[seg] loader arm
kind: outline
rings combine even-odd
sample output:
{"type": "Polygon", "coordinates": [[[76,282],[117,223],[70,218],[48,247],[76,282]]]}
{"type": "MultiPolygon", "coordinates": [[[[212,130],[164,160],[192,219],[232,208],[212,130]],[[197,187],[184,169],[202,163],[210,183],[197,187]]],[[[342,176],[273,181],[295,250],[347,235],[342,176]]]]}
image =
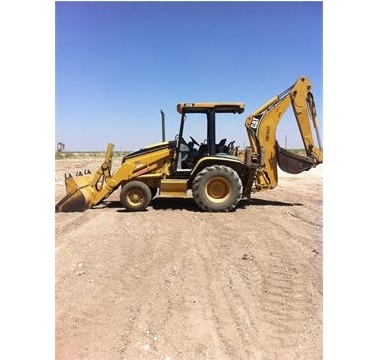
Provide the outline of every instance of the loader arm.
{"type": "Polygon", "coordinates": [[[144,182],[151,186],[155,185],[156,181],[169,172],[173,154],[176,145],[175,142],[164,142],[152,146],[141,149],[126,156],[118,169],[111,173],[111,167],[114,145],[110,143],[107,148],[104,162],[93,175],[89,173],[82,174],[81,172],[74,177],[70,174],[65,178],[66,194],[55,206],[55,212],[82,212],[94,206],[99,204],[117,189],[121,185],[133,179],[143,179],[144,182]]]}
{"type": "Polygon", "coordinates": [[[250,147],[253,161],[259,163],[260,167],[256,173],[255,186],[256,190],[267,189],[272,189],[278,185],[278,169],[277,165],[284,171],[295,174],[308,170],[323,162],[323,154],[321,142],[319,135],[318,122],[313,96],[311,92],[311,83],[306,77],[302,76],[297,80],[295,84],[283,92],[279,95],[272,98],[246,118],[245,124],[250,142],[250,147]],[[306,156],[300,156],[287,151],[279,146],[276,137],[276,132],[279,122],[290,105],[292,107],[303,142],[306,156]],[[312,134],[312,126],[314,127],[318,144],[317,146],[312,134]]]}

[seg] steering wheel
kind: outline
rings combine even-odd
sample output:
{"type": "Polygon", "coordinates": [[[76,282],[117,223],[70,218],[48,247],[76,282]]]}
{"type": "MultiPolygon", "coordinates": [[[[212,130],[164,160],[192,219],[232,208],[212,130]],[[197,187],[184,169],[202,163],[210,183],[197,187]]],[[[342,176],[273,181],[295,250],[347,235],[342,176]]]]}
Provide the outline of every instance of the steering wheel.
{"type": "Polygon", "coordinates": [[[195,145],[200,146],[200,145],[191,135],[190,138],[195,145]]]}

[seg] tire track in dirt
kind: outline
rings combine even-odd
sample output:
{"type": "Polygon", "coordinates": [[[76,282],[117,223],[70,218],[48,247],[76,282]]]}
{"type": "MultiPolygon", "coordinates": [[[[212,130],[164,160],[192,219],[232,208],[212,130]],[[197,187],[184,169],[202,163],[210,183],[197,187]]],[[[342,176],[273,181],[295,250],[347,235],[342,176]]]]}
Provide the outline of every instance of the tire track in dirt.
{"type": "MultiPolygon", "coordinates": [[[[114,253],[106,262],[123,261],[123,268],[116,271],[118,283],[115,287],[114,297],[124,299],[122,311],[126,310],[128,316],[121,322],[127,325],[122,327],[113,346],[113,350],[123,357],[136,358],[141,358],[154,349],[157,330],[163,326],[158,323],[165,323],[169,316],[168,312],[153,313],[153,306],[157,304],[161,308],[169,309],[169,299],[161,295],[160,291],[163,281],[154,270],[159,261],[158,252],[167,253],[173,241],[165,238],[159,245],[158,234],[161,229],[151,226],[148,213],[132,214],[132,223],[126,222],[125,226],[120,226],[119,230],[125,233],[124,240],[121,244],[118,253],[122,259],[117,260],[114,253]],[[145,229],[145,233],[135,234],[133,230],[141,226],[145,229]],[[161,251],[157,250],[158,245],[165,249],[161,251]],[[152,325],[148,319],[153,319],[152,325]]],[[[122,217],[127,218],[131,214],[119,213],[122,217]]],[[[113,282],[113,278],[108,280],[113,282]]]]}
{"type": "MultiPolygon", "coordinates": [[[[229,316],[235,319],[238,324],[238,338],[242,339],[244,328],[242,319],[247,310],[236,310],[231,303],[231,299],[223,306],[224,293],[219,278],[215,275],[222,266],[212,256],[204,240],[198,236],[204,234],[204,230],[198,226],[198,217],[190,215],[183,215],[187,230],[182,230],[178,237],[171,237],[167,240],[157,241],[158,245],[152,250],[158,255],[157,249],[165,248],[165,254],[157,257],[153,260],[161,259],[162,279],[155,276],[151,285],[152,299],[145,299],[145,305],[140,308],[140,315],[135,321],[145,324],[148,332],[143,334],[144,342],[130,340],[127,346],[127,350],[124,354],[130,358],[154,358],[149,354],[154,354],[156,359],[160,347],[170,344],[171,352],[165,356],[175,356],[186,359],[205,359],[232,358],[233,354],[239,353],[238,347],[227,340],[221,328],[225,325],[227,329],[227,337],[234,338],[232,322],[222,320],[229,316]],[[147,340],[147,334],[152,334],[155,341],[147,340]],[[166,253],[170,253],[169,260],[166,264],[166,253]],[[193,232],[190,224],[195,227],[193,232]],[[171,327],[176,331],[171,333],[171,327]],[[159,309],[156,314],[155,309],[159,309]]],[[[158,225],[154,230],[157,239],[161,238],[167,229],[162,229],[159,235],[158,225]]],[[[140,339],[140,334],[134,334],[135,338],[140,339]]],[[[250,329],[251,325],[247,325],[246,330],[250,329]]],[[[230,288],[227,293],[231,292],[230,288]]]]}
{"type": "Polygon", "coordinates": [[[238,247],[239,243],[234,238],[233,225],[227,226],[228,217],[237,216],[233,214],[208,214],[202,225],[202,232],[210,234],[208,242],[200,243],[200,248],[204,251],[202,256],[207,276],[207,296],[210,301],[212,311],[214,315],[216,331],[222,344],[223,353],[228,359],[237,358],[248,358],[252,353],[252,349],[257,337],[255,333],[256,328],[251,303],[252,296],[251,292],[257,289],[261,279],[253,262],[244,262],[241,257],[245,243],[238,247]]]}
{"type": "MultiPolygon", "coordinates": [[[[211,290],[210,298],[215,300],[222,291],[219,297],[225,298],[228,309],[224,309],[223,301],[217,303],[212,300],[212,307],[216,313],[217,330],[222,342],[228,350],[227,355],[243,358],[261,358],[273,356],[273,353],[293,355],[302,344],[306,325],[310,320],[310,314],[311,294],[306,284],[310,282],[303,269],[308,265],[298,260],[299,247],[295,241],[290,242],[280,242],[275,234],[284,233],[284,237],[296,238],[296,234],[277,223],[271,222],[269,218],[262,221],[263,214],[257,213],[259,223],[254,226],[253,222],[243,224],[242,233],[246,236],[234,238],[233,221],[221,222],[207,221],[217,225],[205,229],[218,241],[208,247],[211,256],[205,258],[210,279],[216,278],[215,283],[223,285],[219,288],[207,286],[211,290]],[[225,319],[231,318],[234,326],[238,332],[226,333],[226,324],[220,321],[223,314],[225,319]],[[231,343],[243,344],[241,351],[231,343]],[[269,224],[261,227],[260,223],[269,224]]],[[[237,215],[233,214],[234,222],[237,215]]]]}
{"type": "MultiPolygon", "coordinates": [[[[156,358],[160,348],[170,347],[170,351],[165,356],[174,358],[195,359],[205,359],[216,354],[215,348],[212,344],[217,344],[215,330],[212,325],[211,310],[207,302],[204,267],[198,251],[194,244],[198,233],[195,228],[196,220],[196,215],[184,213],[178,215],[180,221],[184,218],[184,228],[172,232],[174,235],[164,239],[166,229],[164,227],[159,235],[157,226],[156,240],[161,238],[164,240],[158,242],[156,249],[156,258],[161,260],[162,282],[154,294],[152,307],[147,314],[152,321],[147,321],[150,333],[154,334],[156,340],[147,353],[142,355],[146,358],[156,358]],[[154,352],[154,357],[149,355],[154,352]],[[161,309],[167,309],[164,313],[161,309]]],[[[176,214],[172,214],[172,222],[176,214]]],[[[133,351],[132,356],[136,355],[133,351]]]]}
{"type": "Polygon", "coordinates": [[[260,282],[260,278],[253,265],[246,264],[241,258],[239,253],[234,253],[232,247],[233,229],[224,225],[229,214],[205,214],[205,219],[199,228],[199,232],[210,235],[210,237],[203,237],[203,241],[195,241],[195,247],[202,261],[205,277],[205,295],[208,301],[210,311],[214,319],[215,331],[215,336],[220,342],[221,356],[212,358],[249,358],[253,344],[256,340],[254,319],[249,302],[252,297],[250,293],[250,283],[254,290],[260,282]]]}
{"type": "MultiPolygon", "coordinates": [[[[311,289],[312,280],[310,276],[312,265],[305,260],[307,256],[302,256],[305,250],[301,244],[306,243],[307,237],[297,234],[295,221],[279,223],[281,222],[269,218],[269,235],[264,237],[264,245],[270,256],[264,256],[264,261],[260,270],[263,277],[263,290],[260,297],[261,310],[258,314],[258,319],[263,325],[263,336],[269,347],[277,349],[279,354],[287,354],[295,352],[295,357],[299,360],[299,353],[306,344],[307,333],[313,312],[321,309],[315,309],[312,298],[317,296],[311,289]],[[279,239],[289,239],[283,242],[279,239]]],[[[311,227],[308,231],[311,235],[315,230],[311,227]]],[[[318,355],[321,349],[316,349],[318,355]]]]}
{"type": "MultiPolygon", "coordinates": [[[[125,358],[134,359],[153,359],[161,346],[167,345],[169,324],[181,309],[183,300],[182,294],[174,288],[181,280],[181,276],[185,271],[185,265],[181,257],[182,249],[185,245],[184,242],[179,242],[179,232],[170,231],[165,226],[153,225],[146,216],[150,217],[150,213],[146,214],[142,225],[145,230],[143,237],[133,241],[133,252],[128,245],[124,247],[129,260],[127,274],[124,281],[124,288],[133,293],[134,303],[138,304],[137,309],[138,316],[134,319],[133,332],[128,332],[120,337],[121,346],[119,351],[125,358]],[[138,282],[142,282],[142,290],[133,289],[126,285],[128,278],[133,276],[138,282]]],[[[132,283],[131,287],[137,286],[137,283],[132,283]]],[[[179,283],[178,289],[182,288],[179,283]]]]}

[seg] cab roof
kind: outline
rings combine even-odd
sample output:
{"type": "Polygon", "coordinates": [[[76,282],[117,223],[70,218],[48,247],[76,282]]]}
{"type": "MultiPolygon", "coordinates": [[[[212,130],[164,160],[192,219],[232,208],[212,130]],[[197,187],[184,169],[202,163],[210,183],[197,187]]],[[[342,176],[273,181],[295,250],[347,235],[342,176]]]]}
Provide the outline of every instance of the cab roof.
{"type": "Polygon", "coordinates": [[[205,113],[209,110],[214,109],[216,113],[236,113],[240,114],[244,112],[245,107],[244,103],[240,102],[234,103],[228,103],[216,102],[212,103],[200,102],[193,103],[177,103],[177,110],[180,114],[185,113],[205,113]]]}

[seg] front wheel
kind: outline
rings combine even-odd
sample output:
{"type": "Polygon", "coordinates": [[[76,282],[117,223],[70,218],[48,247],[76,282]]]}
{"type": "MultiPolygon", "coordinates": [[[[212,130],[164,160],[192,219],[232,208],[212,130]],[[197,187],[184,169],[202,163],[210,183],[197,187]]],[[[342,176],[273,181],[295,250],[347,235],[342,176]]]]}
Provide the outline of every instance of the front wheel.
{"type": "Polygon", "coordinates": [[[120,194],[120,201],[123,206],[129,211],[141,211],[146,209],[150,202],[152,198],[152,194],[150,188],[144,183],[140,181],[131,181],[122,186],[120,194]]]}
{"type": "Polygon", "coordinates": [[[215,165],[203,169],[203,170],[196,175],[192,185],[192,189],[193,197],[197,205],[204,211],[217,212],[227,212],[233,210],[241,199],[243,186],[238,174],[232,168],[222,165],[215,165]]]}

